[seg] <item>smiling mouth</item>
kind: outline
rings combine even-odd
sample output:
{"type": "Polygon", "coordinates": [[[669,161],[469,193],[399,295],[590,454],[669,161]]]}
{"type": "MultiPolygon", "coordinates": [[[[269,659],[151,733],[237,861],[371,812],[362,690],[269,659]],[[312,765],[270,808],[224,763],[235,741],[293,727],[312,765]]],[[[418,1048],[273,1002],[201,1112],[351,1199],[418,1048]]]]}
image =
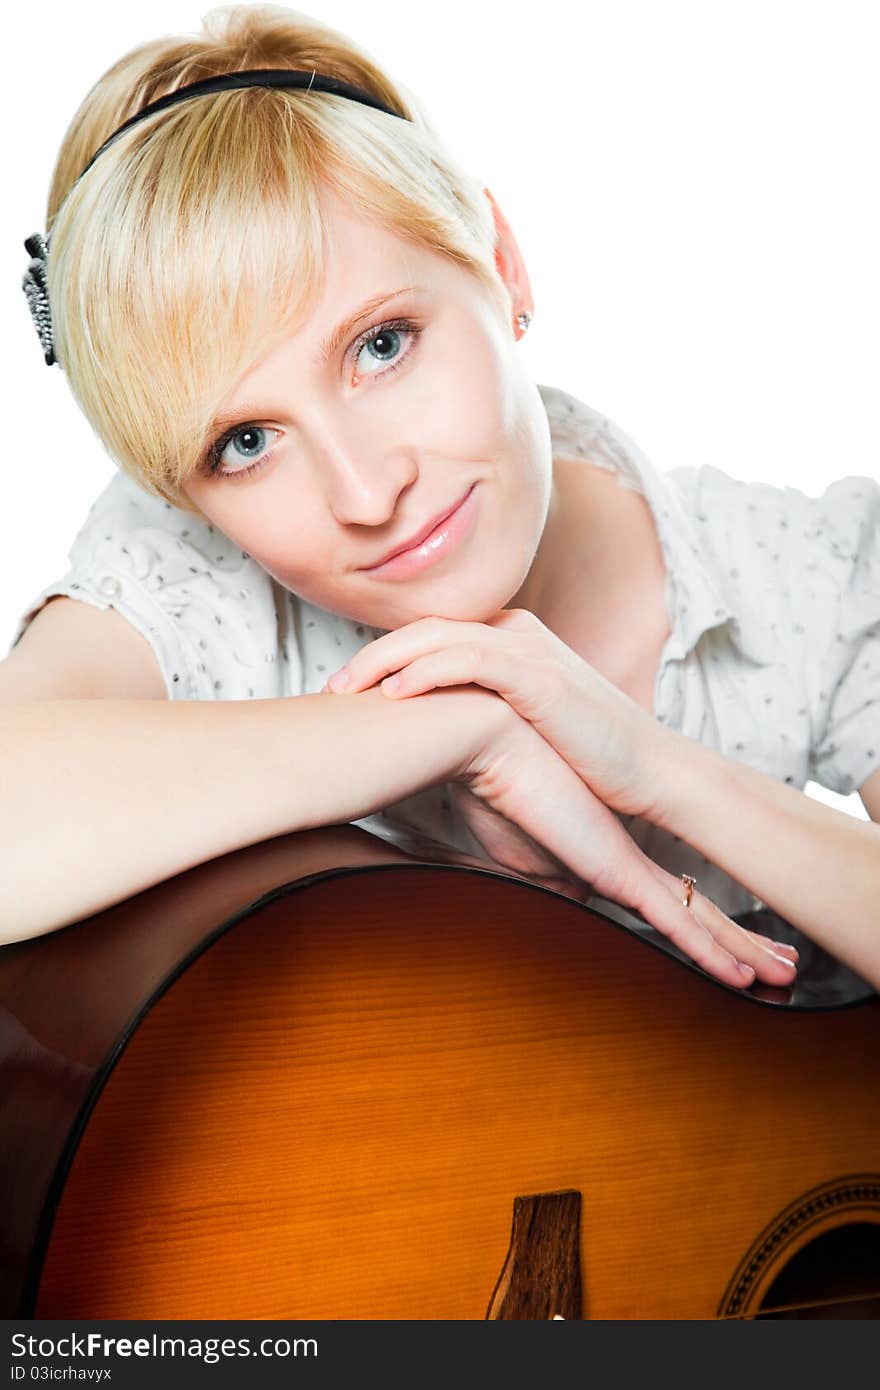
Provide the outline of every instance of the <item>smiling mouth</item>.
{"type": "Polygon", "coordinates": [[[454,504],[414,534],[412,538],[399,547],[388,552],[381,560],[362,568],[368,570],[377,569],[397,556],[416,549],[425,542],[432,533],[457,510],[465,499],[466,493],[454,504]]]}
{"type": "Polygon", "coordinates": [[[374,566],[366,567],[361,571],[380,578],[403,578],[416,573],[438,561],[455,547],[469,529],[476,506],[478,483],[474,482],[464,496],[449,513],[439,521],[434,523],[428,534],[374,566]]]}

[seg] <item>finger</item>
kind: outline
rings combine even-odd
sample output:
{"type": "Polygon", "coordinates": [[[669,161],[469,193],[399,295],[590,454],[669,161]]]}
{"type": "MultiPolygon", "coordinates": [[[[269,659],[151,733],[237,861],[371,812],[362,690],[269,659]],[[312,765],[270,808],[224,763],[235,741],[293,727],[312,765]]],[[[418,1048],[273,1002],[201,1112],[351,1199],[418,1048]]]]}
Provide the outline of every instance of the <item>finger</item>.
{"type": "MultiPolygon", "coordinates": [[[[795,973],[792,967],[796,962],[798,954],[794,948],[784,954],[776,950],[777,943],[770,942],[759,934],[742,927],[725,914],[709,897],[695,889],[691,899],[690,908],[711,932],[714,938],[738,960],[750,965],[763,982],[781,985],[790,984],[795,973]]],[[[654,877],[683,900],[684,887],[680,880],[646,856],[654,877]]]]}
{"type": "Polygon", "coordinates": [[[415,659],[400,670],[382,680],[380,686],[382,693],[394,698],[399,698],[419,694],[436,688],[462,684],[475,684],[487,685],[487,678],[481,667],[480,652],[476,645],[465,643],[415,659]]]}
{"type": "Polygon", "coordinates": [[[420,657],[448,646],[455,642],[504,640],[502,633],[494,633],[485,625],[431,616],[420,619],[384,634],[359,650],[340,671],[333,673],[328,679],[324,690],[352,692],[372,687],[385,676],[401,669],[420,657]]]}
{"type": "Polygon", "coordinates": [[[671,891],[653,875],[646,873],[639,877],[638,889],[633,904],[646,920],[709,974],[736,988],[747,988],[756,978],[755,967],[738,959],[736,955],[718,940],[693,909],[693,898],[690,907],[685,907],[683,899],[677,891],[671,891]]]}
{"type": "Polygon", "coordinates": [[[379,687],[382,693],[394,698],[413,696],[443,687],[463,685],[477,685],[498,694],[528,723],[538,725],[553,707],[559,708],[558,685],[554,671],[525,660],[517,650],[504,647],[490,649],[483,643],[463,643],[421,657],[381,681],[379,687]]]}
{"type": "Polygon", "coordinates": [[[796,961],[799,959],[800,951],[792,944],[772,939],[761,933],[744,928],[740,928],[756,941],[777,953],[786,955],[796,961]]]}
{"type": "Polygon", "coordinates": [[[750,932],[731,920],[711,899],[695,891],[691,901],[691,907],[720,943],[728,948],[737,958],[754,967],[758,978],[767,983],[778,985],[789,985],[796,976],[796,962],[788,956],[780,953],[758,934],[750,932]]]}

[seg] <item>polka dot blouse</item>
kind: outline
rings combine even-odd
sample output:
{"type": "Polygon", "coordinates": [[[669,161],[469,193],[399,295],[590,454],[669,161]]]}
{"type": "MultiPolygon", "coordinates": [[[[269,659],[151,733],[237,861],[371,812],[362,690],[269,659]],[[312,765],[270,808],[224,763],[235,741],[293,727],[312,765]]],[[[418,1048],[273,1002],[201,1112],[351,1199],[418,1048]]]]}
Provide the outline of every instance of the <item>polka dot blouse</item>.
{"type": "MultiPolygon", "coordinates": [[[[652,509],[664,555],[671,631],[660,659],[655,688],[655,715],[667,725],[801,789],[809,779],[845,796],[858,788],[880,764],[880,483],[863,475],[840,478],[817,499],[789,486],[737,480],[711,465],[658,471],[620,427],[564,390],[540,385],[555,452],[616,472],[620,484],[641,491],[652,509]]],[[[316,693],[331,672],[383,632],[321,609],[288,591],[216,528],[149,495],[119,471],[95,501],[71,546],[69,571],[38,594],[20,617],[11,647],[48,597],[59,594],[118,611],[153,645],[171,700],[268,698],[316,693]]],[[[482,859],[488,856],[453,811],[448,786],[436,786],[354,823],[391,839],[395,823],[482,859]]],[[[726,912],[745,911],[758,904],[752,894],[678,838],[636,817],[619,818],[646,853],[674,873],[689,872],[726,912]]]]}

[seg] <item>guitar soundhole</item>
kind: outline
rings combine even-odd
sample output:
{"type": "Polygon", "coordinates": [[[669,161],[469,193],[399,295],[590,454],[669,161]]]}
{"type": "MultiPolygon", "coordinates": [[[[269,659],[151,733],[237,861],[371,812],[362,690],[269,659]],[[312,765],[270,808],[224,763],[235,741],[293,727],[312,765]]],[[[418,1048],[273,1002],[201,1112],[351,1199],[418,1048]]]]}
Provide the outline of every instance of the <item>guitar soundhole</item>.
{"type": "Polygon", "coordinates": [[[754,1315],[755,1319],[880,1319],[880,1225],[869,1223],[852,1223],[821,1234],[799,1250],[772,1282],[754,1315]]]}

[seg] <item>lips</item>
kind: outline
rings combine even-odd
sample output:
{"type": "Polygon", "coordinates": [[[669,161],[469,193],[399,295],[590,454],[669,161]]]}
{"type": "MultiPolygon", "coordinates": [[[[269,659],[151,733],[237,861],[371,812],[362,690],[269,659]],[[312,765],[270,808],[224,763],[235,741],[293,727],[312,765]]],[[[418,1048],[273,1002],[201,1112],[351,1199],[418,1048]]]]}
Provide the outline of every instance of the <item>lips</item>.
{"type": "Polygon", "coordinates": [[[469,488],[466,493],[461,495],[458,499],[428,522],[419,530],[406,540],[391,549],[365,569],[377,568],[391,559],[407,550],[415,548],[448,517],[460,506],[471,489],[469,488]]]}

